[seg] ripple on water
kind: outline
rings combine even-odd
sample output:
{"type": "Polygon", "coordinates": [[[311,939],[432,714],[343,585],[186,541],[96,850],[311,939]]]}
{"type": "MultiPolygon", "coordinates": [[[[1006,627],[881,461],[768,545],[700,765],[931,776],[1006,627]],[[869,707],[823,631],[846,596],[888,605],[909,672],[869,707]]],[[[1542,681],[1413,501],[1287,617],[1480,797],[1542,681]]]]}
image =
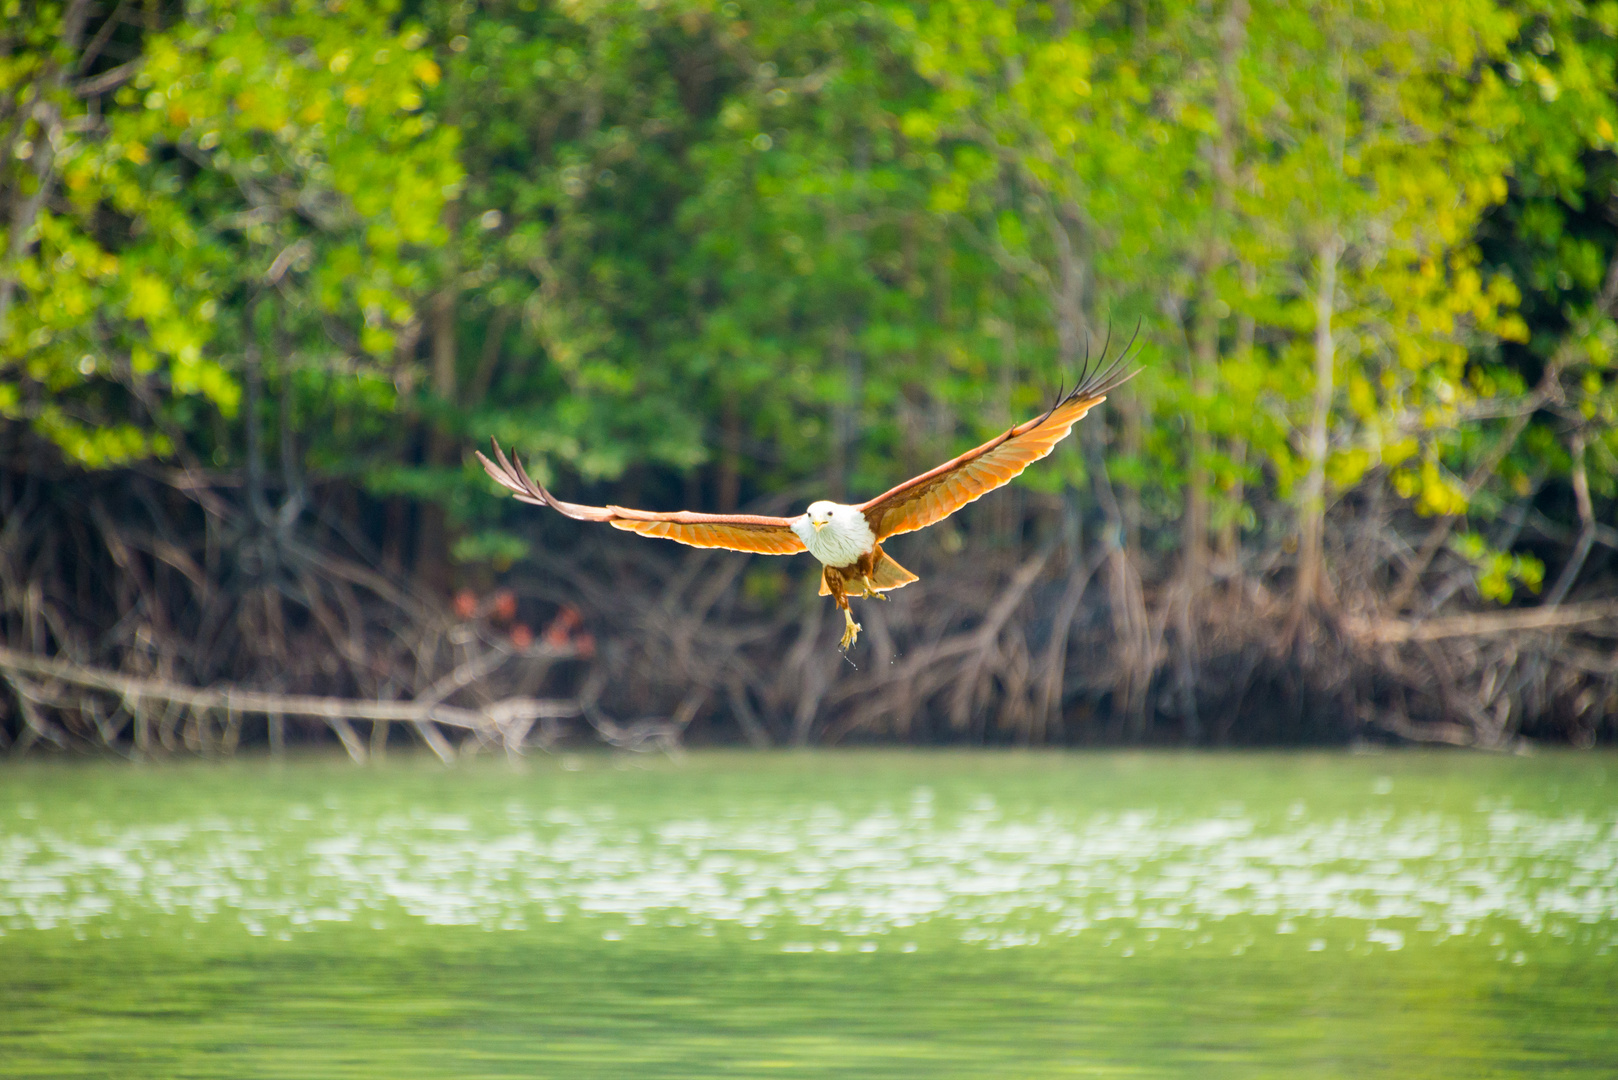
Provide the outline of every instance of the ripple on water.
{"type": "MultiPolygon", "coordinates": [[[[396,815],[360,821],[296,814],[272,823],[212,817],[192,823],[96,827],[93,843],[32,820],[0,834],[0,930],[78,926],[152,911],[206,918],[232,912],[255,935],[358,920],[374,924],[382,913],[399,909],[428,923],[510,928],[576,917],[617,917],[629,924],[806,928],[866,939],[941,920],[957,924],[957,937],[995,947],[1025,945],[1102,926],[1192,932],[1207,922],[1242,916],[1272,918],[1279,933],[1294,932],[1297,919],[1349,919],[1364,924],[1358,939],[1388,950],[1402,949],[1413,931],[1440,938],[1477,933],[1486,922],[1512,922],[1529,933],[1568,936],[1577,926],[1618,921],[1618,825],[1576,815],[1552,817],[1494,808],[1469,821],[1433,813],[1396,815],[1387,810],[1314,822],[1293,813],[1279,829],[1262,830],[1236,809],[1209,818],[1169,819],[1144,811],[1065,819],[1051,812],[1013,821],[989,799],[954,817],[937,813],[925,789],[915,792],[908,811],[851,816],[827,805],[747,821],[691,817],[644,829],[616,822],[608,808],[509,811],[500,830],[481,829],[465,816],[396,815]]],[[[826,943],[789,942],[787,949],[822,950],[826,943]]]]}

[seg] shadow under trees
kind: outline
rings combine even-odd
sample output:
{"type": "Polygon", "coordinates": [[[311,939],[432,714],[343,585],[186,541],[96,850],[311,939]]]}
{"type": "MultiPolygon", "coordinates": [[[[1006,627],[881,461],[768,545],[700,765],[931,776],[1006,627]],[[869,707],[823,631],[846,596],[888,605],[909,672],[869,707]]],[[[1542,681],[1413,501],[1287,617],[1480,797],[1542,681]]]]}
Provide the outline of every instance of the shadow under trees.
{"type": "Polygon", "coordinates": [[[1295,570],[1284,546],[1211,565],[1207,590],[1187,603],[1172,559],[1148,560],[1120,545],[1104,513],[1059,496],[1022,498],[1021,543],[947,553],[924,533],[901,543],[902,557],[922,578],[884,603],[856,602],[863,641],[845,657],[807,561],[678,548],[541,518],[533,555],[481,599],[467,591],[446,605],[396,577],[356,525],[331,516],[357,496],[342,484],[312,486],[307,509],[285,530],[264,532],[236,487],[155,470],[93,477],[4,475],[0,537],[0,677],[8,684],[0,735],[14,753],[34,747],[97,749],[128,755],[228,754],[240,747],[335,741],[361,762],[406,737],[449,761],[464,753],[597,741],[624,748],[672,750],[684,742],[793,746],[886,742],[988,745],[1246,745],[1392,739],[1505,749],[1524,736],[1592,746],[1618,692],[1618,603],[1602,585],[1532,607],[1452,614],[1436,601],[1465,568],[1441,558],[1409,605],[1428,616],[1398,615],[1387,602],[1414,525],[1353,505],[1328,515],[1329,586],[1300,625],[1288,590],[1295,570]]]}

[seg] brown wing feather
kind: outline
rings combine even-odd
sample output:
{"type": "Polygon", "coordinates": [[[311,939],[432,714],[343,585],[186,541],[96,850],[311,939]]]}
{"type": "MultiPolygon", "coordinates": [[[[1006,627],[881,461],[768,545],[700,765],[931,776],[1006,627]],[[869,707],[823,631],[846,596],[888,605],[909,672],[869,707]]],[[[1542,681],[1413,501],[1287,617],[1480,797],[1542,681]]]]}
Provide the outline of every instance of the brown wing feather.
{"type": "Polygon", "coordinates": [[[605,522],[617,528],[698,547],[711,547],[765,554],[791,554],[806,551],[805,543],[790,529],[791,519],[758,515],[706,514],[685,511],[661,513],[612,506],[594,507],[558,500],[531,478],[514,453],[510,461],[492,440],[495,462],[480,453],[476,455],[492,479],[512,492],[519,501],[548,507],[577,520],[605,522]]]}
{"type": "Polygon", "coordinates": [[[967,453],[903,483],[860,506],[879,542],[893,535],[914,531],[935,523],[1016,477],[1031,463],[1047,455],[1091,409],[1105,400],[1106,394],[1136,373],[1122,370],[1128,352],[1127,348],[1116,362],[1080,380],[1080,384],[1043,415],[1017,425],[967,453]]]}

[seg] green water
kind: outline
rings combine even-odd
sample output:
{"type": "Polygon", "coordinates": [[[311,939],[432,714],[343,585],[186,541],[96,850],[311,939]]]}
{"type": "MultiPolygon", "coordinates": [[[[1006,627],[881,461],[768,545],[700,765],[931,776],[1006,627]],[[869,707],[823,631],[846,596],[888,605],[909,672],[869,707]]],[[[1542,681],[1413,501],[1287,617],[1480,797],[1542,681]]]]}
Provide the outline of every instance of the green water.
{"type": "Polygon", "coordinates": [[[417,760],[361,771],[331,760],[168,765],[12,764],[0,771],[0,1077],[1098,1077],[1610,1077],[1618,1073],[1618,759],[1594,754],[1508,758],[1453,755],[710,755],[683,759],[538,758],[520,773],[493,761],[444,770],[417,760]]]}

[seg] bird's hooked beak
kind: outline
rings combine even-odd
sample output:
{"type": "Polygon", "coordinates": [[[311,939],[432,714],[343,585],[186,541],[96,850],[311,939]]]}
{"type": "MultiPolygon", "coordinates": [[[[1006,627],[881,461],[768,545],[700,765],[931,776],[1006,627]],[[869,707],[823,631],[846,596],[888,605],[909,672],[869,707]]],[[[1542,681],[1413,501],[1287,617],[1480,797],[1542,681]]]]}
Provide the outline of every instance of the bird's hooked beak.
{"type": "Polygon", "coordinates": [[[821,530],[827,522],[822,521],[816,521],[811,519],[811,524],[816,531],[821,530]]]}

